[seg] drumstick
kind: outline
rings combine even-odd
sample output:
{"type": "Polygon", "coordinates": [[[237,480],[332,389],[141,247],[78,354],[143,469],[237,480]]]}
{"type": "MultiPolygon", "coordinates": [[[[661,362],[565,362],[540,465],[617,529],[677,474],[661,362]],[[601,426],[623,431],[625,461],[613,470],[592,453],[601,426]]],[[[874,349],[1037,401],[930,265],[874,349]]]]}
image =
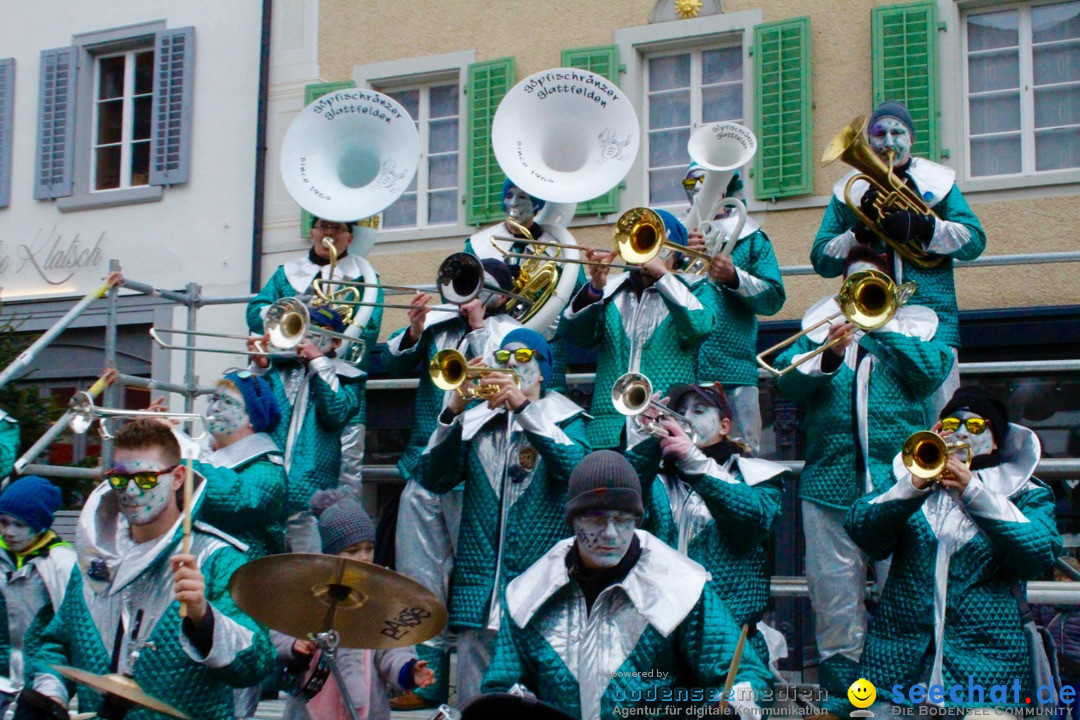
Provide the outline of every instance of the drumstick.
{"type": "MultiPolygon", "coordinates": [[[[183,491],[183,521],[182,554],[188,554],[191,549],[192,507],[193,485],[193,457],[189,454],[185,461],[186,470],[183,491]]],[[[188,614],[188,607],[185,602],[181,602],[179,610],[179,618],[186,618],[188,614]]]]}
{"type": "Polygon", "coordinates": [[[722,707],[726,707],[729,703],[730,694],[735,681],[735,677],[739,667],[749,629],[749,624],[744,624],[739,638],[725,682],[722,697],[722,707]]]}

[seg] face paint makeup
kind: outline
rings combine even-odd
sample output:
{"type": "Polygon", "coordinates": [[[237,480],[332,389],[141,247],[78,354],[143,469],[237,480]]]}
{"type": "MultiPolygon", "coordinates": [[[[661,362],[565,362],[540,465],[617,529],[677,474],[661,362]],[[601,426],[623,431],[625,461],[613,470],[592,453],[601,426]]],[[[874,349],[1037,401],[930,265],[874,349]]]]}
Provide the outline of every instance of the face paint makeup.
{"type": "Polygon", "coordinates": [[[868,139],[871,146],[878,155],[884,160],[890,151],[894,152],[893,166],[898,167],[903,165],[909,160],[912,140],[906,125],[894,118],[888,117],[882,117],[868,130],[868,139]]]}
{"type": "Polygon", "coordinates": [[[338,553],[338,556],[344,558],[366,563],[373,563],[375,551],[373,542],[368,541],[364,541],[348,547],[338,553]]]}
{"type": "MultiPolygon", "coordinates": [[[[948,442],[962,442],[970,445],[972,457],[990,454],[995,449],[993,436],[989,424],[981,434],[972,434],[963,423],[949,438],[948,442]]],[[[960,411],[952,414],[962,421],[972,417],[981,417],[974,413],[967,411],[960,411]]]]}
{"type": "Polygon", "coordinates": [[[27,525],[17,518],[4,514],[0,514],[0,533],[8,549],[16,553],[20,553],[31,546],[37,538],[37,534],[27,525]]]}
{"type": "Polygon", "coordinates": [[[683,186],[688,200],[692,206],[701,188],[705,174],[705,169],[695,169],[688,172],[686,178],[683,182],[683,186]]]}
{"type": "Polygon", "coordinates": [[[509,217],[527,228],[531,226],[534,216],[533,201],[530,195],[519,188],[511,187],[504,196],[503,201],[504,210],[509,217]]]}
{"type": "MultiPolygon", "coordinates": [[[[132,525],[145,525],[157,519],[168,506],[175,494],[171,474],[161,474],[156,486],[145,490],[138,487],[135,482],[129,481],[124,488],[111,490],[116,496],[121,511],[132,525]]],[[[168,469],[169,464],[162,461],[157,450],[137,450],[116,450],[114,464],[115,470],[122,473],[131,473],[168,469]]]]}
{"type": "Polygon", "coordinates": [[[243,399],[237,392],[219,386],[219,390],[211,396],[205,415],[208,429],[212,435],[229,435],[243,428],[250,422],[243,399]]]}
{"type": "Polygon", "coordinates": [[[698,446],[701,447],[715,443],[720,432],[723,419],[719,409],[698,396],[688,393],[686,397],[680,402],[677,411],[689,420],[693,429],[699,438],[698,446]]]}
{"type": "Polygon", "coordinates": [[[572,525],[583,565],[591,569],[604,569],[614,567],[622,560],[629,548],[633,538],[636,525],[636,517],[632,514],[612,510],[587,513],[573,518],[572,525]]]}
{"type": "MultiPolygon", "coordinates": [[[[542,381],[542,373],[535,356],[527,362],[523,363],[519,362],[512,354],[505,366],[506,367],[512,369],[521,377],[521,388],[525,390],[542,381]]],[[[511,343],[503,347],[503,349],[513,351],[527,346],[521,343],[511,343]]]]}

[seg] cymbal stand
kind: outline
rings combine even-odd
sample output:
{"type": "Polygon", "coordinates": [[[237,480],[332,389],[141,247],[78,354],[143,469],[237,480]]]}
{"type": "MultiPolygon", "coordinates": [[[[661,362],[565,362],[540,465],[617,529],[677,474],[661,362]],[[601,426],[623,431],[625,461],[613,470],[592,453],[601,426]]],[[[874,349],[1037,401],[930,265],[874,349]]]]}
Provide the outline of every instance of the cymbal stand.
{"type": "Polygon", "coordinates": [[[312,639],[318,645],[327,664],[334,677],[343,702],[351,720],[360,720],[350,695],[344,678],[336,661],[336,655],[340,637],[335,629],[331,628],[315,635],[312,639]]]}

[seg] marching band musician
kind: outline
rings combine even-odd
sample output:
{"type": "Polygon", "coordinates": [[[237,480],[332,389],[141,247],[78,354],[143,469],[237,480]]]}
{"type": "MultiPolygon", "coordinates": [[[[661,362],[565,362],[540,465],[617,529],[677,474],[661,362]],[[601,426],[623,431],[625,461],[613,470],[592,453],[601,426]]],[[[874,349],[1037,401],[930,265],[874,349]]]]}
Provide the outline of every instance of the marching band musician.
{"type": "MultiPolygon", "coordinates": [[[[574,536],[559,542],[508,585],[496,654],[484,679],[484,692],[508,692],[518,686],[558,709],[581,720],[599,720],[633,712],[657,716],[672,710],[692,712],[695,705],[714,704],[720,699],[736,648],[740,630],[710,584],[708,570],[639,528],[644,511],[639,479],[629,461],[612,450],[589,453],[574,469],[569,482],[563,520],[573,529],[574,536]],[[688,689],[679,703],[677,690],[688,689]]],[[[752,695],[765,690],[770,676],[755,651],[746,645],[733,680],[734,699],[728,705],[746,720],[761,714],[752,695]]]]}
{"type": "MultiPolygon", "coordinates": [[[[416,479],[416,465],[435,429],[447,393],[434,385],[427,371],[430,361],[440,350],[457,349],[467,357],[483,357],[486,364],[491,365],[500,341],[505,334],[521,327],[519,322],[505,314],[506,297],[484,289],[479,296],[459,307],[428,307],[429,295],[419,294],[411,302],[415,309],[409,311],[409,326],[394,333],[381,357],[382,366],[390,375],[399,376],[420,372],[408,444],[398,460],[397,468],[406,485],[400,497],[395,540],[395,565],[398,571],[419,582],[447,605],[464,488],[460,485],[451,492],[437,494],[425,489],[416,479]]],[[[418,654],[435,670],[436,684],[396,699],[395,709],[409,709],[421,703],[436,706],[446,701],[449,689],[450,659],[445,632],[417,646],[418,654]],[[411,706],[404,703],[418,698],[411,706]]],[[[513,282],[509,268],[500,260],[489,258],[481,261],[487,286],[511,290],[513,282]]]]}
{"type": "Polygon", "coordinates": [[[645,487],[646,519],[642,527],[703,566],[712,574],[713,585],[738,625],[749,624],[748,641],[762,659],[769,658],[768,646],[758,627],[769,602],[769,576],[766,546],[775,522],[781,514],[781,490],[787,469],[780,464],[750,457],[745,446],[731,440],[733,414],[720,384],[699,385],[675,385],[669,390],[667,405],[687,419],[697,439],[691,438],[680,423],[662,415],[658,420],[666,435],[661,437],[651,434],[627,450],[627,456],[645,487]]]}
{"type": "MultiPolygon", "coordinates": [[[[62,499],[60,490],[43,477],[25,476],[12,483],[0,496],[0,674],[9,678],[18,686],[24,682],[25,657],[23,651],[27,631],[35,617],[41,614],[42,622],[49,621],[62,603],[76,559],[74,550],[50,529],[62,499]]],[[[0,717],[4,716],[9,702],[0,695],[0,717]]]]}
{"type": "MultiPolygon", "coordinates": [[[[537,249],[521,231],[509,222],[505,221],[479,231],[465,242],[465,251],[483,258],[503,259],[516,277],[523,260],[516,258],[502,258],[500,250],[511,253],[534,253],[537,249]],[[509,242],[499,236],[508,236],[514,240],[509,242]]],[[[545,201],[530,195],[507,179],[502,186],[501,203],[507,218],[526,228],[533,240],[570,243],[574,240],[561,228],[550,231],[535,220],[536,216],[545,205],[545,201]]],[[[559,331],[559,315],[556,315],[554,322],[546,328],[537,328],[549,343],[554,355],[554,375],[549,387],[554,390],[564,390],[567,358],[567,345],[565,337],[559,331]]],[[[579,266],[575,269],[563,267],[559,272],[568,272],[576,274],[576,281],[571,294],[576,293],[587,282],[583,267],[579,266]]],[[[546,252],[536,256],[542,260],[546,252]]]]}
{"type": "MultiPolygon", "coordinates": [[[[697,348],[715,326],[716,316],[712,309],[697,297],[702,282],[692,287],[691,282],[673,271],[677,259],[673,252],[665,259],[658,256],[644,263],[639,270],[623,273],[608,282],[609,267],[603,264],[589,265],[591,281],[576,294],[563,315],[562,331],[571,342],[583,348],[599,347],[594,394],[590,412],[593,417],[588,429],[590,443],[597,448],[625,447],[627,420],[617,412],[606,389],[611,388],[616,378],[629,370],[647,375],[659,390],[676,383],[695,381],[697,348]]],[[[683,224],[667,211],[656,210],[663,220],[668,240],[683,246],[687,245],[687,233],[683,224]]],[[[616,251],[589,250],[588,259],[608,263],[617,255],[616,251]]]]}
{"type": "MultiPolygon", "coordinates": [[[[913,188],[937,217],[904,210],[889,211],[881,218],[873,205],[880,192],[861,180],[852,186],[852,199],[869,218],[880,223],[881,230],[897,245],[918,248],[943,259],[936,267],[924,268],[901,256],[883,242],[874,231],[861,224],[845,202],[844,187],[852,171],[837,183],[811,251],[811,261],[816,271],[825,278],[840,275],[849,251],[861,243],[888,254],[891,274],[898,283],[913,281],[918,285],[913,301],[934,310],[940,321],[939,337],[957,353],[960,343],[959,323],[953,272],[953,260],[974,260],[985,250],[986,234],[954,181],[956,171],[926,159],[910,156],[915,132],[910,114],[902,103],[887,100],[876,108],[868,122],[867,138],[873,151],[886,163],[892,152],[892,172],[903,182],[913,188]]],[[[959,368],[955,364],[948,378],[931,400],[931,413],[935,414],[959,384],[959,368]]]]}
{"type": "MultiPolygon", "coordinates": [[[[758,317],[775,315],[784,305],[786,294],[778,263],[769,238],[754,220],[748,217],[730,255],[716,252],[708,268],[709,282],[697,295],[716,312],[717,324],[698,349],[697,378],[699,382],[718,380],[722,385],[732,411],[733,435],[743,440],[753,452],[760,452],[761,420],[758,392],[758,369],[755,361],[758,317]]],[[[706,171],[692,161],[683,185],[691,205],[699,191],[706,171]]],[[[740,174],[736,171],[722,197],[740,198],[742,186],[740,174]]],[[[718,217],[714,222],[728,235],[734,232],[738,218],[732,214],[718,217]]],[[[688,233],[693,246],[703,234],[695,228],[688,233]]]]}
{"type": "Polygon", "coordinates": [[[970,468],[956,452],[950,455],[937,482],[911,475],[899,454],[885,471],[891,473],[891,488],[861,497],[847,514],[846,528],[858,546],[874,558],[894,557],[874,624],[868,634],[860,668],[861,675],[874,683],[904,688],[904,705],[914,704],[907,690],[918,684],[944,686],[943,697],[928,699],[932,705],[993,706],[1012,711],[1025,708],[1025,696],[1034,702],[1036,691],[1019,604],[1021,582],[1038,579],[1051,568],[1063,547],[1054,516],[1054,493],[1033,475],[1041,455],[1039,439],[1030,429],[1009,423],[1005,403],[981,387],[962,387],[950,398],[933,430],[948,443],[959,442],[970,446],[970,468]],[[954,685],[981,687],[977,697],[958,698],[947,690],[954,685]],[[1005,699],[990,697],[990,688],[1000,685],[1010,688],[1005,699]],[[1014,697],[1013,685],[1019,678],[1021,693],[1014,697]]]}
{"type": "MultiPolygon", "coordinates": [[[[67,708],[68,686],[53,665],[67,665],[100,675],[112,672],[130,675],[144,692],[181,710],[195,720],[229,720],[234,717],[233,688],[255,686],[274,669],[274,654],[267,632],[237,608],[226,589],[231,575],[247,560],[242,544],[207,524],[193,523],[190,554],[181,554],[183,513],[177,501],[185,476],[178,442],[170,429],[155,419],[139,418],[126,423],[115,435],[115,466],[104,473],[106,480],[91,493],[80,515],[75,545],[79,563],[60,608],[46,625],[40,616],[27,635],[28,669],[35,673],[33,688],[67,708]],[[188,615],[181,620],[178,603],[185,603],[188,615]]],[[[105,713],[101,696],[79,684],[79,710],[105,713]]],[[[196,514],[205,490],[205,480],[196,474],[192,511],[196,514]]],[[[132,720],[147,720],[155,713],[133,707],[126,715],[132,720]]],[[[114,695],[103,702],[116,703],[114,695]]]]}
{"type": "Polygon", "coordinates": [[[5,479],[10,475],[17,459],[20,446],[20,431],[18,421],[0,408],[0,479],[5,479]]]}
{"type": "MultiPolygon", "coordinates": [[[[270,305],[281,298],[312,294],[312,282],[317,278],[367,282],[373,286],[379,284],[379,276],[364,256],[374,241],[374,230],[349,223],[330,221],[313,216],[310,232],[311,247],[305,257],[294,258],[281,265],[262,289],[247,305],[246,314],[249,330],[260,335],[264,332],[264,316],[270,305]],[[358,252],[348,253],[356,240],[360,240],[358,252]],[[333,243],[333,250],[326,246],[326,241],[333,243]]],[[[361,492],[366,420],[366,378],[360,379],[359,406],[341,432],[340,481],[352,487],[357,494],[361,492]]],[[[351,312],[371,311],[359,337],[360,348],[353,346],[347,350],[347,357],[360,352],[359,368],[367,373],[370,366],[370,352],[379,339],[383,307],[357,307],[351,312]]],[[[384,303],[384,291],[380,288],[362,293],[360,299],[367,302],[384,303]]],[[[346,317],[346,326],[353,323],[346,317]]]]}
{"type": "Polygon", "coordinates": [[[553,376],[552,351],[541,334],[521,327],[506,334],[496,355],[498,365],[513,371],[517,377],[501,373],[484,375],[480,385],[498,390],[483,403],[466,410],[466,400],[458,393],[453,393],[416,468],[416,478],[429,491],[446,494],[465,478],[461,527],[451,589],[449,627],[458,634],[458,702],[464,702],[479,694],[482,677],[490,662],[501,623],[501,604],[506,585],[567,534],[562,511],[569,475],[588,451],[583,410],[563,395],[542,387],[553,376]]]}
{"type": "MultiPolygon", "coordinates": [[[[318,537],[309,506],[311,496],[318,490],[337,486],[341,463],[341,433],[361,406],[363,371],[352,364],[338,359],[335,354],[342,341],[334,337],[318,336],[302,340],[296,347],[296,359],[259,356],[252,356],[251,370],[269,382],[282,417],[271,432],[271,438],[284,452],[284,466],[287,476],[288,547],[294,552],[318,552],[318,537]]],[[[344,332],[345,324],[337,310],[324,304],[310,310],[311,325],[339,333],[344,332]]]]}
{"type": "MultiPolygon", "coordinates": [[[[820,328],[800,338],[776,360],[778,368],[793,364],[827,340],[843,338],[839,343],[778,378],[779,392],[805,409],[801,432],[807,437],[804,468],[799,483],[806,552],[806,571],[820,656],[819,682],[831,694],[843,695],[854,680],[866,630],[865,595],[867,557],[843,531],[844,514],[857,498],[872,489],[883,489],[896,446],[911,433],[928,425],[926,400],[946,378],[955,359],[948,345],[941,339],[936,315],[928,308],[909,304],[902,306],[884,327],[865,333],[843,320],[820,328]]],[[[858,244],[849,251],[844,275],[871,268],[888,274],[885,258],[858,244]]],[[[832,295],[814,304],[803,316],[803,327],[840,312],[836,297],[832,295]]],[[[888,566],[878,562],[877,581],[883,581],[888,566]]]]}

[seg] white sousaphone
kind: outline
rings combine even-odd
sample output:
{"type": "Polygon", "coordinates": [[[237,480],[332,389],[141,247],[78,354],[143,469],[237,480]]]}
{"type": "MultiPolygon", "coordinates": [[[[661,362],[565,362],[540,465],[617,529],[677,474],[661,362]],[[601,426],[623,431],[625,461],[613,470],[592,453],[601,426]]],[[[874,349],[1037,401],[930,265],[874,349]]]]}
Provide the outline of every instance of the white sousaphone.
{"type": "Polygon", "coordinates": [[[705,238],[707,254],[714,255],[719,252],[730,256],[746,222],[747,216],[745,205],[737,198],[724,198],[723,195],[736,171],[752,159],[757,149],[757,140],[752,131],[740,124],[728,121],[705,124],[693,132],[688,142],[689,157],[706,171],[703,181],[684,223],[688,230],[699,229],[705,238]],[[725,233],[720,224],[712,221],[723,206],[733,206],[739,217],[731,233],[725,233]]]}
{"type": "MultiPolygon", "coordinates": [[[[352,222],[377,215],[399,198],[409,187],[419,164],[419,137],[413,119],[397,101],[379,92],[365,89],[344,89],[322,96],[303,109],[292,122],[284,137],[280,157],[282,178],[288,192],[299,205],[313,215],[331,221],[352,222]]],[[[360,255],[353,255],[361,268],[365,286],[359,300],[375,304],[378,292],[378,279],[372,265],[360,255]]],[[[356,307],[345,334],[358,337],[375,308],[368,305],[356,307]]],[[[348,349],[343,347],[340,354],[344,357],[348,349]]]]}
{"type": "MultiPolygon", "coordinates": [[[[492,135],[493,150],[500,167],[514,185],[547,203],[535,218],[558,243],[577,245],[566,226],[573,218],[576,204],[601,196],[617,185],[628,173],[638,153],[640,138],[639,121],[627,97],[616,85],[598,74],[574,68],[556,68],[536,73],[516,84],[500,103],[493,120],[492,135]]],[[[562,271],[550,297],[524,323],[550,339],[575,287],[578,271],[562,271]]],[[[481,257],[502,257],[492,241],[498,240],[509,249],[502,223],[471,237],[473,249],[481,257]]],[[[567,248],[561,258],[580,259],[579,250],[567,248]]],[[[553,258],[560,251],[543,250],[553,258]]]]}

